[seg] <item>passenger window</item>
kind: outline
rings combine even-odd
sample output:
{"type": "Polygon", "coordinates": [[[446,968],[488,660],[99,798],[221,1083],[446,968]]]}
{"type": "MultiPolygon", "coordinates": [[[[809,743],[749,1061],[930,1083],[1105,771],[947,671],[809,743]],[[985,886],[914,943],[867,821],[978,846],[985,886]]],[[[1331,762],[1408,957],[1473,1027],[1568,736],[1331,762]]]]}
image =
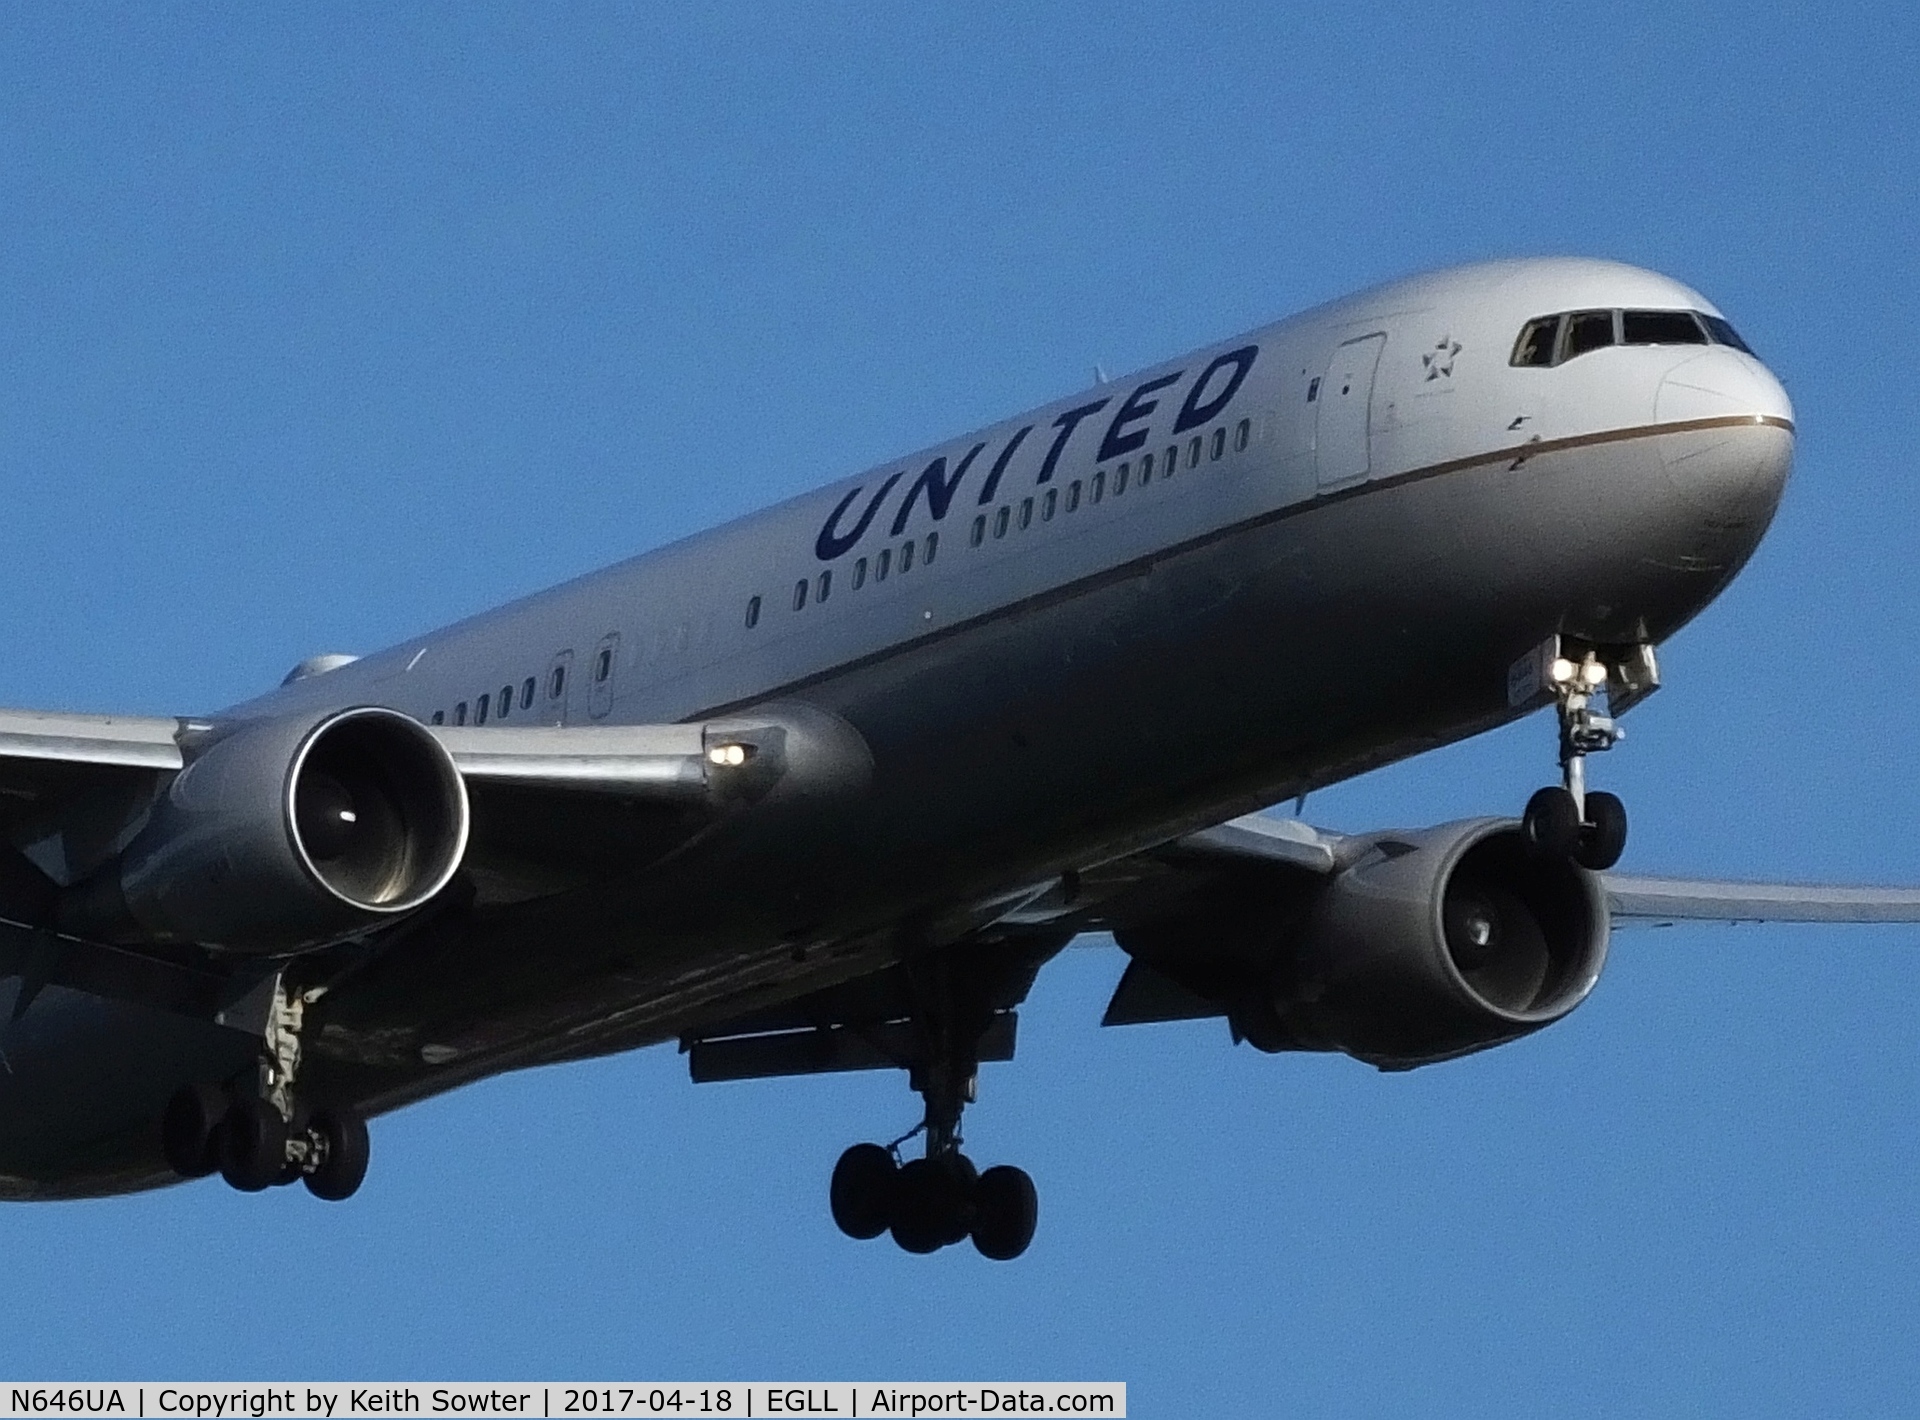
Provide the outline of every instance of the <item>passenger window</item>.
{"type": "Polygon", "coordinates": [[[1130,464],[1123,462],[1115,469],[1112,484],[1112,493],[1116,498],[1124,494],[1128,485],[1130,464]]]}
{"type": "Polygon", "coordinates": [[[530,709],[533,704],[536,692],[536,677],[528,676],[522,684],[520,698],[520,705],[523,710],[530,709]]]}
{"type": "Polygon", "coordinates": [[[1104,498],[1106,476],[1104,471],[1096,471],[1092,480],[1090,501],[1096,505],[1104,498]]]}
{"type": "Polygon", "coordinates": [[[475,706],[475,726],[482,726],[486,724],[489,716],[489,710],[490,694],[482,694],[478,699],[475,706]]]}
{"type": "Polygon", "coordinates": [[[903,575],[911,570],[914,560],[915,544],[909,540],[900,547],[898,562],[898,569],[903,575]]]}
{"type": "Polygon", "coordinates": [[[1247,448],[1250,438],[1250,419],[1241,419],[1236,426],[1234,440],[1234,451],[1241,452],[1247,448]]]}
{"type": "Polygon", "coordinates": [[[1041,517],[1043,521],[1051,520],[1055,514],[1057,505],[1057,490],[1049,489],[1045,495],[1042,504],[1041,517]]]}
{"type": "MultiPolygon", "coordinates": [[[[792,606],[795,611],[804,609],[807,603],[809,591],[809,581],[803,578],[796,583],[793,594],[792,606]]],[[[603,679],[596,665],[596,681],[603,679]]]]}
{"type": "MultiPolygon", "coordinates": [[[[1544,367],[1553,364],[1555,344],[1561,317],[1556,315],[1536,319],[1527,323],[1516,342],[1510,361],[1515,367],[1544,367]]],[[[1309,402],[1314,397],[1310,389],[1309,402]]]]}
{"type": "Polygon", "coordinates": [[[1190,469],[1196,467],[1201,460],[1202,450],[1202,440],[1201,436],[1195,436],[1189,441],[1187,453],[1187,465],[1190,469]]]}
{"type": "Polygon", "coordinates": [[[1624,343],[1630,345],[1663,345],[1706,344],[1708,338],[1690,311],[1628,311],[1623,313],[1623,327],[1624,343]]]}
{"type": "MultiPolygon", "coordinates": [[[[594,674],[595,683],[604,683],[609,679],[612,669],[613,651],[611,647],[601,647],[596,656],[594,674]]],[[[804,582],[801,587],[804,591],[804,582]]]]}
{"type": "Polygon", "coordinates": [[[1026,497],[1020,505],[1019,520],[1019,526],[1023,531],[1031,525],[1034,501],[1032,497],[1026,497]]]}
{"type": "Polygon", "coordinates": [[[1010,508],[1003,504],[996,512],[994,520],[993,534],[996,539],[1004,537],[1008,529],[1010,518],[1010,508]]]}
{"type": "Polygon", "coordinates": [[[1139,468],[1139,481],[1142,486],[1147,485],[1151,480],[1154,468],[1154,458],[1152,454],[1142,455],[1139,468]]]}
{"type": "Polygon", "coordinates": [[[455,705],[454,716],[454,725],[463,726],[467,723],[468,707],[466,702],[460,702],[455,705]]]}
{"type": "Polygon", "coordinates": [[[827,600],[830,594],[832,582],[831,569],[821,571],[818,577],[816,595],[816,600],[822,603],[827,600]]]}
{"type": "Polygon", "coordinates": [[[973,520],[970,533],[970,546],[977,547],[981,545],[985,538],[986,524],[986,514],[978,514],[973,520]]]}
{"type": "Polygon", "coordinates": [[[928,533],[925,540],[923,561],[929,564],[935,560],[939,543],[939,535],[937,531],[928,533]]]}
{"type": "Polygon", "coordinates": [[[1076,479],[1069,484],[1066,501],[1066,511],[1070,513],[1078,508],[1081,500],[1082,490],[1082,484],[1080,480],[1076,479]]]}
{"type": "Polygon", "coordinates": [[[1217,460],[1222,457],[1225,451],[1226,439],[1226,431],[1224,426],[1215,429],[1211,437],[1210,459],[1217,460]]]}
{"type": "Polygon", "coordinates": [[[512,685],[504,686],[499,694],[498,705],[498,712],[500,717],[504,718],[509,714],[513,706],[514,695],[512,685]]]}
{"type": "Polygon", "coordinates": [[[1178,465],[1178,451],[1177,446],[1171,446],[1166,450],[1163,468],[1163,477],[1170,477],[1176,472],[1178,465]]]}
{"type": "Polygon", "coordinates": [[[443,725],[445,720],[445,715],[443,711],[436,711],[432,713],[430,724],[437,726],[443,725]]]}
{"type": "MultiPolygon", "coordinates": [[[[745,624],[748,629],[754,628],[759,620],[762,601],[760,595],[753,595],[748,601],[745,618],[745,624]]],[[[558,698],[563,684],[563,671],[557,667],[553,674],[553,687],[550,691],[550,698],[558,698]]]]}
{"type": "Polygon", "coordinates": [[[1613,311],[1585,311],[1567,315],[1561,360],[1570,360],[1593,350],[1613,345],[1615,341],[1613,311]]]}
{"type": "MultiPolygon", "coordinates": [[[[560,699],[565,689],[566,671],[565,666],[555,666],[550,674],[548,695],[549,699],[556,700],[560,699]]],[[[757,621],[760,601],[760,597],[756,596],[750,602],[750,625],[757,621]]]]}
{"type": "Polygon", "coordinates": [[[863,586],[867,577],[868,565],[866,557],[860,557],[855,563],[852,576],[852,588],[856,590],[863,586]]]}
{"type": "Polygon", "coordinates": [[[883,549],[878,555],[875,562],[874,580],[880,582],[886,580],[891,566],[892,554],[890,549],[883,549]]]}
{"type": "Polygon", "coordinates": [[[1727,320],[1722,317],[1702,314],[1700,318],[1704,323],[1715,342],[1732,347],[1750,355],[1752,351],[1727,320]]]}

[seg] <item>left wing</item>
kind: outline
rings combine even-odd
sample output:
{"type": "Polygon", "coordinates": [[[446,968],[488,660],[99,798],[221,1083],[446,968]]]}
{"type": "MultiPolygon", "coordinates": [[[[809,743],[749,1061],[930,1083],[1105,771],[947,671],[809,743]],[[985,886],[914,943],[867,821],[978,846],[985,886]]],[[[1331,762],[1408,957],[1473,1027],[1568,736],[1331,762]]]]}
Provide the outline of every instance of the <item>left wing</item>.
{"type": "Polygon", "coordinates": [[[1666,926],[1685,920],[1730,923],[1791,922],[1883,924],[1920,922],[1920,888],[1860,887],[1686,879],[1610,873],[1601,875],[1614,927],[1666,926]]]}
{"type": "MultiPolygon", "coordinates": [[[[1731,923],[1899,924],[1920,922],[1920,887],[1851,886],[1736,880],[1697,879],[1608,872],[1598,875],[1607,899],[1612,926],[1630,928],[1670,925],[1684,921],[1731,923]]],[[[1361,840],[1297,822],[1254,813],[1177,839],[1154,852],[1164,858],[1219,870],[1263,861],[1292,870],[1331,875],[1343,865],[1343,847],[1361,840]]]]}

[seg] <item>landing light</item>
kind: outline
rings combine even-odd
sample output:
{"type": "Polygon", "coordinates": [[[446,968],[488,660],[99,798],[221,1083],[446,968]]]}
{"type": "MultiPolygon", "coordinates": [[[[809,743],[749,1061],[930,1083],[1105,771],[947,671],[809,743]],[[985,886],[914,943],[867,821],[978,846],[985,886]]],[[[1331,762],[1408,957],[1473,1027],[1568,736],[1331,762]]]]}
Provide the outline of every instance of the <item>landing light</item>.
{"type": "Polygon", "coordinates": [[[741,767],[748,759],[748,751],[745,746],[737,744],[714,745],[708,752],[709,762],[716,766],[723,767],[741,767]]]}
{"type": "Polygon", "coordinates": [[[1582,679],[1589,687],[1597,687],[1604,683],[1607,677],[1605,667],[1596,661],[1590,661],[1581,668],[1582,679]]]}
{"type": "Polygon", "coordinates": [[[1550,678],[1557,684],[1564,684],[1572,680],[1579,668],[1571,661],[1563,657],[1554,659],[1549,669],[1550,678]]]}

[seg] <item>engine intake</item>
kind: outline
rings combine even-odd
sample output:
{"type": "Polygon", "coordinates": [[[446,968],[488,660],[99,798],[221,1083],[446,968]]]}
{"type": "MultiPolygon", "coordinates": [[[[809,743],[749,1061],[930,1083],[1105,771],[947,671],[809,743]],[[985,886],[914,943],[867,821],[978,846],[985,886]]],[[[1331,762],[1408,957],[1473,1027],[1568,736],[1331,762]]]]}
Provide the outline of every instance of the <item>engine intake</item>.
{"type": "Polygon", "coordinates": [[[1412,834],[1384,835],[1324,889],[1303,926],[1293,978],[1295,1000],[1278,1002],[1279,1016],[1298,1034],[1391,1069],[1462,1055],[1517,1038],[1563,1017],[1587,998],[1604,966],[1610,929],[1604,895],[1595,877],[1568,862],[1542,862],[1529,855],[1517,825],[1505,820],[1472,820],[1412,834]]]}
{"type": "Polygon", "coordinates": [[[284,953],[319,947],[425,903],[446,885],[463,860],[469,824],[465,784],[447,752],[419,722],[390,709],[363,706],[315,718],[250,722],[213,742],[174,779],[144,827],[112,866],[71,894],[61,913],[66,929],[106,939],[192,942],[241,953],[284,953]]]}
{"type": "Polygon", "coordinates": [[[1416,831],[1369,835],[1346,840],[1338,872],[1312,881],[1260,871],[1227,876],[1213,890],[1161,919],[1121,927],[1115,937],[1139,962],[1227,1014],[1238,1036],[1263,1050],[1337,1050],[1387,1069],[1407,1069],[1508,1042],[1562,1018],[1590,994],[1606,959],[1610,923],[1599,879],[1569,862],[1543,862],[1529,855],[1515,820],[1477,819],[1416,831]]]}

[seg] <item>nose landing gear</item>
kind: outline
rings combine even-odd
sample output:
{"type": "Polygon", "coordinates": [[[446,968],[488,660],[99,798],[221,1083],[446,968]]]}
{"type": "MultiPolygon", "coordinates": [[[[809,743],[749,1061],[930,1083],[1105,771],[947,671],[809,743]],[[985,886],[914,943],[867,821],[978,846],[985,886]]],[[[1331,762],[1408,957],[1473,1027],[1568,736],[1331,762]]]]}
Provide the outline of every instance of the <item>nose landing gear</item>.
{"type": "MultiPolygon", "coordinates": [[[[1558,716],[1562,785],[1541,788],[1530,798],[1522,819],[1522,831],[1530,851],[1539,859],[1570,860],[1589,870],[1601,871],[1615,866],[1625,848],[1628,826],[1626,811],[1619,797],[1604,791],[1589,791],[1586,786],[1586,756],[1608,750],[1626,736],[1616,719],[1597,713],[1592,703],[1598,694],[1609,692],[1609,708],[1614,709],[1619,693],[1609,690],[1611,678],[1629,679],[1620,667],[1611,672],[1596,651],[1588,650],[1578,659],[1556,654],[1547,667],[1546,682],[1554,697],[1558,716]]],[[[1639,647],[1636,668],[1657,686],[1650,647],[1639,647]]]]}

